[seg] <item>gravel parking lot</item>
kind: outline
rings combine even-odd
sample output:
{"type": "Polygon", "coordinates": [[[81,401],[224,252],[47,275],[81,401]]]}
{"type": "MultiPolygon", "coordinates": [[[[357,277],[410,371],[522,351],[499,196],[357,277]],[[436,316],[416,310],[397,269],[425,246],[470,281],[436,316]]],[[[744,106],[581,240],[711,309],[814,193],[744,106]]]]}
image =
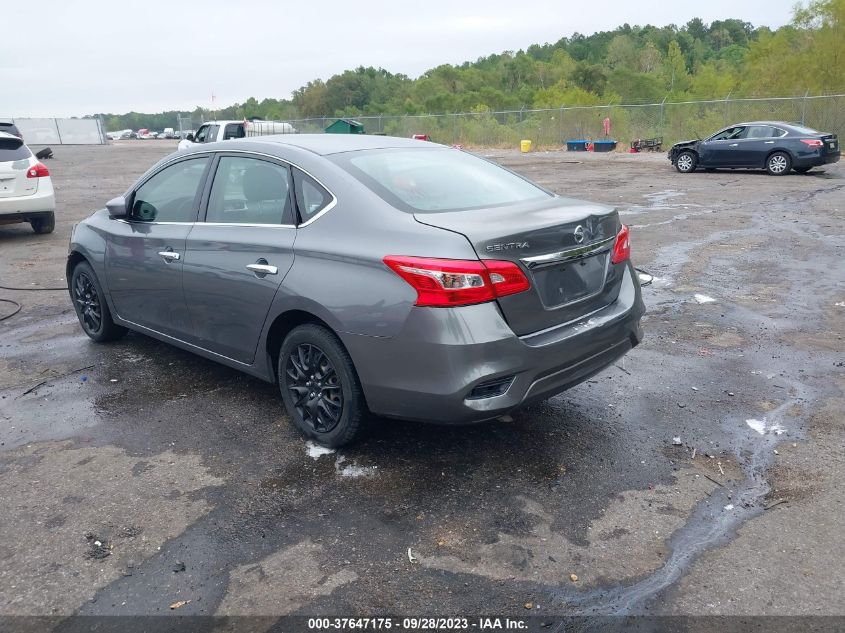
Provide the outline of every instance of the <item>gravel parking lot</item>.
{"type": "MultiPolygon", "coordinates": [[[[843,410],[845,406],[845,163],[786,178],[734,171],[678,175],[662,154],[531,153],[480,151],[561,194],[614,204],[632,229],[633,260],[655,280],[644,288],[646,340],[618,364],[561,396],[494,423],[455,429],[380,419],[365,441],[335,453],[308,446],[288,422],[275,387],[135,333],[112,345],[95,345],[81,332],[65,291],[0,290],[0,296],[23,304],[21,312],[0,325],[0,615],[155,614],[536,614],[845,615],[845,511],[843,410]]],[[[55,158],[47,163],[57,189],[57,228],[53,235],[34,235],[28,225],[0,226],[0,285],[17,287],[62,286],[70,227],[124,189],[154,161],[176,148],[173,141],[126,142],[102,147],[54,146],[55,158]]]]}

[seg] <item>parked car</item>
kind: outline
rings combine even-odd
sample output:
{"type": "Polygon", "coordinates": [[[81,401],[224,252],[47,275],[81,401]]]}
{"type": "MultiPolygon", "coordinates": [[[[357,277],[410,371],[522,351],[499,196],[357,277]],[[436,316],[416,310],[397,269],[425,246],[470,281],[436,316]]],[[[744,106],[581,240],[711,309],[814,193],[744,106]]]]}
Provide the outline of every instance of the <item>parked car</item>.
{"type": "Polygon", "coordinates": [[[13,122],[9,121],[0,121],[0,132],[4,132],[10,134],[19,138],[23,140],[23,136],[19,129],[13,122]]]}
{"type": "Polygon", "coordinates": [[[76,226],[70,240],[67,276],[72,300],[83,330],[96,342],[120,338],[130,328],[277,384],[291,419],[307,435],[325,446],[337,447],[357,437],[368,411],[382,416],[445,423],[469,423],[497,418],[527,403],[548,398],[600,372],[641,341],[643,306],[637,275],[630,261],[629,231],[613,208],[558,196],[505,169],[469,153],[411,139],[357,135],[284,135],[196,146],[161,159],[128,190],[76,226]]]}
{"type": "Polygon", "coordinates": [[[55,224],[55,196],[48,168],[37,160],[21,138],[0,130],[0,225],[7,224],[28,222],[36,233],[43,234],[53,232],[55,224]]]}
{"type": "Polygon", "coordinates": [[[202,124],[195,133],[189,133],[178,145],[178,149],[182,150],[190,148],[195,144],[208,143],[250,137],[283,134],[293,134],[298,132],[290,123],[282,121],[267,121],[261,120],[245,121],[228,120],[209,122],[202,124]]]}
{"type": "Polygon", "coordinates": [[[186,138],[180,141],[178,145],[179,150],[187,149],[196,144],[201,144],[242,138],[246,136],[245,128],[243,120],[229,120],[227,121],[219,121],[207,122],[203,124],[193,133],[187,134],[186,138]]]}
{"type": "Polygon", "coordinates": [[[720,168],[737,168],[764,169],[773,175],[786,175],[793,169],[798,173],[805,173],[814,167],[838,161],[840,157],[840,149],[837,136],[833,134],[823,133],[803,126],[778,122],[759,121],[732,125],[703,140],[694,140],[677,143],[669,150],[668,158],[680,173],[689,173],[700,167],[709,170],[720,168]]]}

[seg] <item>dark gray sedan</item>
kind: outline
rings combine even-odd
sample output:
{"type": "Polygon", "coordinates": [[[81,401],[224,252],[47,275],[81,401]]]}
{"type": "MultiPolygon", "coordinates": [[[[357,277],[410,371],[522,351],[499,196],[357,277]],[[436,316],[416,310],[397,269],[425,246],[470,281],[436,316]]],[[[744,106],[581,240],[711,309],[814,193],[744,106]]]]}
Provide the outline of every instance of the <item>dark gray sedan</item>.
{"type": "Polygon", "coordinates": [[[819,132],[803,126],[774,121],[758,121],[731,125],[703,140],[693,140],[676,143],[668,153],[668,158],[680,173],[690,173],[701,167],[711,172],[719,168],[738,168],[765,169],[769,174],[777,176],[789,174],[791,170],[803,174],[815,167],[840,161],[840,148],[837,135],[819,132]]]}
{"type": "Polygon", "coordinates": [[[509,171],[466,152],[412,139],[335,135],[287,135],[213,143],[172,155],[157,163],[126,192],[74,228],[67,267],[71,298],[84,331],[95,341],[114,340],[132,329],[278,384],[289,415],[304,434],[332,448],[350,442],[360,432],[369,412],[387,417],[465,424],[499,417],[524,404],[550,397],[594,375],[640,342],[643,308],[637,276],[629,260],[629,234],[612,208],[557,196],[509,171]]]}

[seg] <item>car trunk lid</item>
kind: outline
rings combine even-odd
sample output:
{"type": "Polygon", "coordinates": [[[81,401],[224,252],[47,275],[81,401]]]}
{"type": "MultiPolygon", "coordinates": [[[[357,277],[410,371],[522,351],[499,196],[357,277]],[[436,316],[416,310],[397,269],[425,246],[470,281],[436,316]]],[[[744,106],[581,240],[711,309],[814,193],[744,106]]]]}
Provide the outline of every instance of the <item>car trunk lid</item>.
{"type": "Polygon", "coordinates": [[[498,303],[506,320],[516,334],[523,335],[546,329],[584,317],[612,303],[618,295],[622,277],[621,265],[611,265],[611,253],[620,225],[618,214],[614,208],[571,199],[557,198],[527,205],[447,212],[415,213],[416,221],[464,235],[471,243],[480,259],[506,260],[519,264],[531,282],[531,289],[521,293],[499,298],[498,303]]]}

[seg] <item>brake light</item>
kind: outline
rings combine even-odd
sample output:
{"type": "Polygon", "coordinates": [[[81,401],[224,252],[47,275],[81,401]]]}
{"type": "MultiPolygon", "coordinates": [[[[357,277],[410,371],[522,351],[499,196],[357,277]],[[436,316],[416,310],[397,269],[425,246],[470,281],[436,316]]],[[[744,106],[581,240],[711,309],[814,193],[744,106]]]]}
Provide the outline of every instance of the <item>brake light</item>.
{"type": "Polygon", "coordinates": [[[630,258],[630,247],[629,226],[623,225],[617,236],[612,253],[611,263],[616,264],[626,261],[630,258]]]}
{"type": "Polygon", "coordinates": [[[802,142],[811,147],[822,147],[824,143],[821,140],[817,139],[801,139],[801,143],[802,142]]]}
{"type": "Polygon", "coordinates": [[[45,177],[49,176],[49,171],[46,166],[39,162],[33,166],[28,169],[26,174],[27,178],[36,178],[45,177]]]}
{"type": "Polygon", "coordinates": [[[530,283],[518,265],[512,262],[489,260],[462,260],[427,258],[404,256],[385,256],[384,263],[414,288],[418,295],[415,306],[450,307],[476,304],[491,301],[497,298],[524,291],[530,288],[530,283]]]}

